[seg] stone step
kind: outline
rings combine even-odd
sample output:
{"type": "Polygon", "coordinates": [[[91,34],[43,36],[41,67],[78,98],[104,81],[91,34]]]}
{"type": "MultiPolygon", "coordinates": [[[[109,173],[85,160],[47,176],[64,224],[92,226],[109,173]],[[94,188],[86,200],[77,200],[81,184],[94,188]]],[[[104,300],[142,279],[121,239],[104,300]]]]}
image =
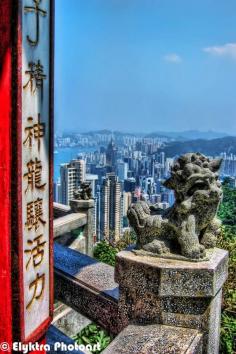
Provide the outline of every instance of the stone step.
{"type": "Polygon", "coordinates": [[[68,306],[59,301],[56,301],[54,304],[54,311],[53,318],[54,316],[53,322],[56,318],[60,318],[62,313],[68,308],[68,306]]]}
{"type": "Polygon", "coordinates": [[[66,335],[69,337],[73,337],[78,333],[85,327],[91,323],[91,320],[66,305],[64,305],[62,311],[54,317],[52,324],[66,335]]]}
{"type": "Polygon", "coordinates": [[[130,325],[124,329],[101,354],[202,354],[202,335],[197,330],[163,325],[148,325],[144,326],[140,325],[130,325]]]}

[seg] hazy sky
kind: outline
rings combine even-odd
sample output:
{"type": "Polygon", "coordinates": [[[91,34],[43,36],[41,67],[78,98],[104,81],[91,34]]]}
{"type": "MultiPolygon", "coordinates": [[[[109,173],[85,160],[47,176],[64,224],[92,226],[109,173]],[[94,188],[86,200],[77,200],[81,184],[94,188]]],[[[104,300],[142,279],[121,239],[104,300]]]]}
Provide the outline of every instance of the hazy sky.
{"type": "Polygon", "coordinates": [[[55,98],[55,117],[57,130],[83,131],[99,129],[146,132],[159,131],[176,131],[193,129],[221,131],[236,134],[236,0],[230,0],[56,0],[55,98]]]}

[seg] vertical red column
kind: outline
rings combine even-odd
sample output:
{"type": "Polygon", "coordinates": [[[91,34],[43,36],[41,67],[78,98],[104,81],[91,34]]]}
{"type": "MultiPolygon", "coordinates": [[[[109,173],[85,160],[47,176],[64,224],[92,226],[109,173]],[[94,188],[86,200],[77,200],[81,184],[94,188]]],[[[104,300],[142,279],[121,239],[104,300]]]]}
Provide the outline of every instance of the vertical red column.
{"type": "Polygon", "coordinates": [[[1,203],[0,214],[0,288],[5,290],[0,294],[0,351],[6,351],[8,344],[12,350],[12,342],[25,343],[44,342],[44,335],[52,319],[53,303],[53,263],[52,259],[53,225],[53,109],[53,34],[54,0],[39,1],[29,0],[0,0],[0,199],[1,203]]]}
{"type": "Polygon", "coordinates": [[[10,186],[11,176],[11,93],[11,81],[12,77],[11,66],[12,53],[11,34],[11,30],[10,25],[12,8],[11,7],[11,2],[7,0],[2,0],[0,3],[0,86],[0,199],[1,203],[0,214],[0,228],[1,232],[0,243],[0,288],[5,290],[1,291],[0,302],[0,346],[7,345],[12,342],[12,326],[11,285],[11,235],[11,190],[10,186]]]}

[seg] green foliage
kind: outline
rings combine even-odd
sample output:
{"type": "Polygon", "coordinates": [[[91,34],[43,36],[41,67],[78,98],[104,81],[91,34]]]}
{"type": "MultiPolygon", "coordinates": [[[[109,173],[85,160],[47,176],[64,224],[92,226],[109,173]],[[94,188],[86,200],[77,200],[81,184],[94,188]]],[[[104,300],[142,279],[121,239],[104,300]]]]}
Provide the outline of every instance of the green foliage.
{"type": "Polygon", "coordinates": [[[72,230],[71,233],[73,236],[77,237],[81,235],[82,235],[83,231],[81,228],[77,228],[77,229],[72,230]]]}
{"type": "Polygon", "coordinates": [[[127,230],[121,238],[116,244],[116,246],[119,250],[120,251],[126,248],[131,245],[136,243],[136,235],[134,231],[129,231],[127,230]]]}
{"type": "Polygon", "coordinates": [[[227,179],[223,185],[224,196],[223,194],[223,201],[220,207],[219,214],[219,216],[222,221],[224,225],[228,225],[232,226],[236,225],[236,189],[234,188],[230,188],[230,187],[227,181],[227,179]]]}
{"type": "Polygon", "coordinates": [[[223,354],[232,354],[236,352],[236,291],[235,287],[236,281],[236,214],[236,189],[231,189],[227,180],[223,185],[224,194],[223,201],[220,207],[218,214],[222,221],[222,233],[218,240],[217,246],[229,251],[229,275],[226,283],[223,289],[223,301],[220,346],[220,352],[223,354]]]}
{"type": "Polygon", "coordinates": [[[136,236],[135,232],[131,231],[126,231],[120,240],[114,245],[109,244],[108,242],[104,241],[99,242],[94,249],[94,258],[95,258],[100,261],[115,267],[115,258],[117,253],[128,246],[135,243],[136,241],[136,236]]]}
{"type": "Polygon", "coordinates": [[[95,258],[100,261],[110,265],[113,266],[115,265],[115,257],[119,250],[111,245],[105,241],[102,241],[98,243],[94,249],[94,258],[95,258]]]}
{"type": "Polygon", "coordinates": [[[236,352],[236,319],[234,316],[223,313],[222,315],[221,326],[221,353],[228,354],[232,354],[236,352]]]}
{"type": "Polygon", "coordinates": [[[105,330],[104,330],[99,326],[94,323],[87,325],[82,331],[81,331],[73,338],[78,345],[82,345],[80,344],[86,345],[91,344],[89,345],[94,345],[98,343],[100,344],[100,350],[94,350],[90,352],[97,354],[98,354],[102,352],[109,344],[111,342],[111,338],[105,330]]]}

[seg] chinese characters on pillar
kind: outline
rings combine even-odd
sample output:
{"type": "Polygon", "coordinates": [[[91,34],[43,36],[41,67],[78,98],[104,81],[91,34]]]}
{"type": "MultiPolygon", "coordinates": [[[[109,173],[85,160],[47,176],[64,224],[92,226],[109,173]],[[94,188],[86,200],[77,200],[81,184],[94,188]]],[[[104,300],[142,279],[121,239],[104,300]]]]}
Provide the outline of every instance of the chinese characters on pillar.
{"type": "Polygon", "coordinates": [[[34,0],[31,2],[33,2],[32,6],[24,6],[24,9],[25,13],[30,13],[30,12],[35,14],[35,36],[35,40],[32,40],[30,35],[26,35],[28,36],[26,37],[28,42],[31,46],[35,46],[38,45],[39,41],[39,34],[40,26],[39,19],[40,15],[44,17],[47,15],[47,12],[39,7],[40,3],[43,0],[34,0]]]}
{"type": "Polygon", "coordinates": [[[49,316],[49,192],[49,88],[50,66],[50,0],[23,0],[22,13],[22,115],[22,191],[23,238],[24,292],[25,338],[29,337],[49,316]]]}
{"type": "Polygon", "coordinates": [[[37,63],[31,62],[29,62],[28,67],[29,65],[29,70],[25,71],[25,75],[26,73],[28,76],[28,80],[24,86],[22,87],[25,89],[30,88],[31,93],[35,93],[37,89],[42,91],[43,93],[43,80],[47,79],[46,78],[46,74],[45,76],[43,69],[43,64],[42,66],[39,59],[37,63]]]}

